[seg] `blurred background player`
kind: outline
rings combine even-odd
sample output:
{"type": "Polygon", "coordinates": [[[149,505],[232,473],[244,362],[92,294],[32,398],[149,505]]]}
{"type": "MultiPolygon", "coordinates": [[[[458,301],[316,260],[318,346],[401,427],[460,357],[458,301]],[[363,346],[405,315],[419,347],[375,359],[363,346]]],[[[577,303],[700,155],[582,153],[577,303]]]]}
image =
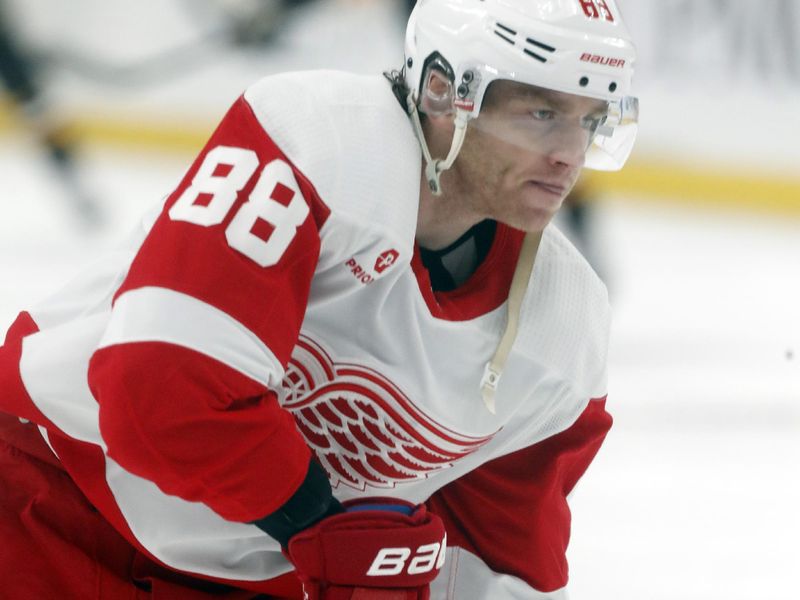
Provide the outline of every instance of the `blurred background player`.
{"type": "Polygon", "coordinates": [[[297,10],[303,8],[317,0],[220,0],[219,4],[229,21],[230,30],[230,38],[233,43],[244,46],[267,45],[272,44],[283,31],[297,10]]]}
{"type": "Polygon", "coordinates": [[[605,267],[603,254],[596,245],[597,241],[596,211],[598,210],[595,195],[600,191],[582,176],[565,200],[562,210],[559,214],[559,224],[565,233],[576,246],[608,287],[612,284],[609,280],[610,274],[605,267]]]}
{"type": "Polygon", "coordinates": [[[49,160],[66,191],[71,210],[80,224],[87,229],[94,229],[102,224],[102,214],[99,206],[84,188],[77,171],[76,149],[67,126],[54,117],[43,92],[36,63],[25,52],[14,36],[13,26],[8,19],[4,5],[0,0],[0,79],[7,93],[18,108],[20,116],[30,130],[34,133],[46,152],[49,160]]]}

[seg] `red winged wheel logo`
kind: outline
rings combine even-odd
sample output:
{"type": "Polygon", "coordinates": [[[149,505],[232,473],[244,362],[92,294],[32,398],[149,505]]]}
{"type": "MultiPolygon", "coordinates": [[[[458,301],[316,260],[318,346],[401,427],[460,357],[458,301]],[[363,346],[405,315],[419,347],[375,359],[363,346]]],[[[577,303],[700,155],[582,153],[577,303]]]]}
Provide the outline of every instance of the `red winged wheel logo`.
{"type": "Polygon", "coordinates": [[[302,335],[295,348],[283,382],[284,394],[281,405],[292,413],[300,431],[329,475],[333,488],[343,484],[362,491],[368,486],[379,488],[394,488],[397,484],[425,479],[430,474],[450,467],[456,461],[472,453],[489,441],[494,435],[478,438],[465,436],[444,428],[425,415],[390,381],[375,371],[359,365],[335,363],[317,343],[302,335]]]}

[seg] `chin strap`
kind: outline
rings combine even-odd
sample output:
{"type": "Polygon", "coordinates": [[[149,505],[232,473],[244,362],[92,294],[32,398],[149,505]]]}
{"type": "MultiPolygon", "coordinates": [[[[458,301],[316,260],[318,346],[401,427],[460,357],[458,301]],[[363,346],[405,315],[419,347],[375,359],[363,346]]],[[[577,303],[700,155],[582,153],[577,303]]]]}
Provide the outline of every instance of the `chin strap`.
{"type": "Polygon", "coordinates": [[[440,180],[441,173],[452,167],[462,147],[466,133],[469,116],[469,112],[459,108],[456,109],[455,128],[449,152],[446,159],[433,159],[423,132],[416,100],[412,91],[407,99],[408,112],[414,126],[414,130],[426,162],[425,176],[430,190],[436,196],[441,195],[442,191],[440,180]]]}
{"type": "Polygon", "coordinates": [[[486,365],[480,384],[484,404],[490,413],[496,414],[495,394],[507,359],[517,334],[522,302],[529,283],[543,232],[531,232],[526,234],[515,269],[507,303],[508,310],[506,327],[502,337],[493,357],[486,365]]]}
{"type": "MultiPolygon", "coordinates": [[[[532,272],[542,235],[542,231],[526,233],[515,269],[507,302],[508,310],[506,327],[493,357],[486,365],[480,384],[483,401],[488,411],[496,415],[495,394],[507,359],[516,337],[522,303],[532,272]]],[[[466,133],[470,112],[456,108],[455,128],[448,157],[444,160],[433,158],[424,135],[414,92],[408,94],[407,103],[408,111],[426,163],[425,175],[430,189],[435,196],[441,195],[442,191],[440,180],[441,173],[452,167],[462,147],[466,133]]]]}

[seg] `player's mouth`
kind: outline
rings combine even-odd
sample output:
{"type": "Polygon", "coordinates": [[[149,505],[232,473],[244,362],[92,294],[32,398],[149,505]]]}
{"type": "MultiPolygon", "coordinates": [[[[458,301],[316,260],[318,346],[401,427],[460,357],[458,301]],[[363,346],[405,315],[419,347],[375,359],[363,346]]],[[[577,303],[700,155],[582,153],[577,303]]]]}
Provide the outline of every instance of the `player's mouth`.
{"type": "Polygon", "coordinates": [[[561,198],[565,196],[567,192],[567,186],[559,184],[553,183],[548,183],[540,181],[530,180],[528,184],[532,185],[545,192],[551,195],[557,196],[561,198]]]}

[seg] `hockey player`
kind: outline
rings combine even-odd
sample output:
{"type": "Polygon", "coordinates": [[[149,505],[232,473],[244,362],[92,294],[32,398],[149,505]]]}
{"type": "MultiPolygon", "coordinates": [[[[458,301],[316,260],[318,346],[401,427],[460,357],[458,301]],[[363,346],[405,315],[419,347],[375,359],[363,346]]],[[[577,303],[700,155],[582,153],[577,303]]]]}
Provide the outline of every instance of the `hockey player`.
{"type": "Polygon", "coordinates": [[[17,317],[0,352],[0,450],[0,579],[7,598],[236,598],[407,599],[565,598],[570,518],[566,498],[599,449],[612,421],[605,409],[609,312],[604,287],[578,253],[549,223],[583,167],[620,168],[631,149],[638,105],[628,95],[635,51],[613,0],[428,0],[419,2],[409,21],[404,69],[386,79],[329,72],[295,73],[270,77],[254,85],[235,103],[175,190],[120,252],[109,256],[51,299],[17,317]]]}

